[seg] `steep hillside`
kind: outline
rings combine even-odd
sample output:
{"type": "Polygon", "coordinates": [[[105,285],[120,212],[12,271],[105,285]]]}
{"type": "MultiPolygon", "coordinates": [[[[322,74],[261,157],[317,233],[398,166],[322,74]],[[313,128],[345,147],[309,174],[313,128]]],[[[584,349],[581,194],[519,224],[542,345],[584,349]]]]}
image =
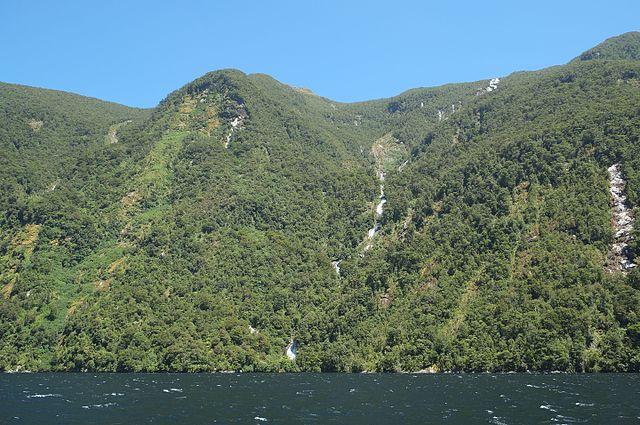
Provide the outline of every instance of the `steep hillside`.
{"type": "Polygon", "coordinates": [[[152,111],[141,111],[66,94],[9,86],[0,91],[4,104],[0,141],[11,154],[4,159],[0,254],[0,368],[13,370],[178,371],[244,370],[273,371],[527,370],[627,371],[640,369],[640,277],[634,263],[639,251],[632,218],[639,201],[640,62],[636,61],[637,38],[633,32],[594,48],[601,60],[575,60],[564,66],[477,82],[411,90],[393,98],[345,105],[278,82],[265,75],[226,70],[210,73],[173,92],[152,111]],[[291,340],[297,342],[297,358],[292,362],[284,353],[291,340]]]}
{"type": "MultiPolygon", "coordinates": [[[[68,302],[76,296],[77,261],[95,250],[112,226],[104,213],[104,207],[114,200],[127,173],[116,168],[117,158],[128,154],[107,137],[112,126],[133,125],[149,116],[149,112],[68,93],[8,84],[0,84],[0,187],[0,230],[0,292],[2,316],[3,359],[7,350],[30,361],[33,369],[48,368],[51,350],[59,336],[68,302]],[[18,337],[17,327],[26,332],[18,337]],[[24,342],[17,343],[14,338],[25,338],[24,342]],[[30,338],[41,341],[34,345],[30,338]]],[[[118,130],[112,135],[117,138],[118,130]]]]}

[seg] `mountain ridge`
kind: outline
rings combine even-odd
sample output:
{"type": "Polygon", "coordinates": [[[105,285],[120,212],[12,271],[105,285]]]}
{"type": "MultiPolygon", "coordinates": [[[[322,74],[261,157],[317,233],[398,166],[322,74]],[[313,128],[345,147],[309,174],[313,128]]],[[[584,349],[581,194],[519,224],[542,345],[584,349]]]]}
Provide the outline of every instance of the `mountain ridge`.
{"type": "Polygon", "coordinates": [[[572,61],[599,60],[640,60],[640,32],[635,31],[625,33],[618,36],[611,37],[594,47],[584,52],[572,61]]]}

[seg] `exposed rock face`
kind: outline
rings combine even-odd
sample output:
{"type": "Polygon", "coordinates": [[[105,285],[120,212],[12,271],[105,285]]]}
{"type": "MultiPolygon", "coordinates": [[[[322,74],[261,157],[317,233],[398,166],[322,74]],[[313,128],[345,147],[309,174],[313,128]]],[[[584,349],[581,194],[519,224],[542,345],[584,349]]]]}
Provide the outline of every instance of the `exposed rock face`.
{"type": "Polygon", "coordinates": [[[42,127],[43,125],[43,121],[34,119],[30,119],[28,123],[30,127],[34,132],[38,132],[42,127]]]}
{"type": "Polygon", "coordinates": [[[499,78],[495,78],[491,79],[488,86],[485,90],[487,91],[485,92],[490,92],[496,90],[500,80],[499,78]]]}
{"type": "Polygon", "coordinates": [[[615,164],[608,168],[610,190],[612,202],[612,222],[614,233],[612,244],[607,260],[606,269],[610,272],[626,272],[630,269],[637,266],[629,259],[628,244],[632,238],[633,227],[634,221],[632,212],[626,203],[627,199],[626,195],[624,194],[626,183],[623,177],[620,164],[615,164]]]}
{"type": "MultiPolygon", "coordinates": [[[[227,135],[226,141],[225,144],[225,148],[228,148],[230,143],[232,139],[232,136],[235,132],[243,127],[244,116],[236,116],[230,123],[231,127],[227,135]]],[[[245,105],[240,105],[243,106],[245,105]]]]}
{"type": "Polygon", "coordinates": [[[476,96],[477,96],[494,91],[498,88],[498,84],[500,83],[500,78],[494,78],[489,81],[489,82],[488,86],[484,88],[479,88],[476,92],[476,96]]]}

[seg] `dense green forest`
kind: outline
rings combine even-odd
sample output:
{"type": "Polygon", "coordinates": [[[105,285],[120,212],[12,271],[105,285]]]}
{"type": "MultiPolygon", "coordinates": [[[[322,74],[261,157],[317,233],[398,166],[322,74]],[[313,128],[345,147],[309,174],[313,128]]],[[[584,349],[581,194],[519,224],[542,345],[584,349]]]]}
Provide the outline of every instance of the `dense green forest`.
{"type": "MultiPolygon", "coordinates": [[[[640,203],[640,33],[629,33],[604,42],[564,65],[533,72],[519,72],[500,79],[411,90],[393,98],[349,104],[335,102],[281,83],[265,75],[226,70],[209,73],[172,93],[153,110],[141,110],[61,92],[0,83],[0,370],[11,371],[422,371],[640,371],[640,273],[637,268],[606,268],[616,234],[607,168],[620,163],[628,209],[635,212],[640,203]],[[284,352],[291,340],[298,342],[297,358],[290,360],[284,352]]],[[[640,252],[636,230],[623,254],[633,263],[640,252]]]]}

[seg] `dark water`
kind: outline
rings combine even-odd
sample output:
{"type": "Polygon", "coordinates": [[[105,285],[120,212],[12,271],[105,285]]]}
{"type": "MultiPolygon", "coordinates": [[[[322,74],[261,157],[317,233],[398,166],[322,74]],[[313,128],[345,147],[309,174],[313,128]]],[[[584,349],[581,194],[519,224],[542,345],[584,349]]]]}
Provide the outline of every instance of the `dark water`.
{"type": "Polygon", "coordinates": [[[309,423],[372,424],[473,424],[477,423],[510,424],[569,423],[622,424],[640,423],[640,375],[570,375],[560,374],[450,375],[421,375],[249,374],[0,374],[0,424],[305,424],[309,423]]]}

